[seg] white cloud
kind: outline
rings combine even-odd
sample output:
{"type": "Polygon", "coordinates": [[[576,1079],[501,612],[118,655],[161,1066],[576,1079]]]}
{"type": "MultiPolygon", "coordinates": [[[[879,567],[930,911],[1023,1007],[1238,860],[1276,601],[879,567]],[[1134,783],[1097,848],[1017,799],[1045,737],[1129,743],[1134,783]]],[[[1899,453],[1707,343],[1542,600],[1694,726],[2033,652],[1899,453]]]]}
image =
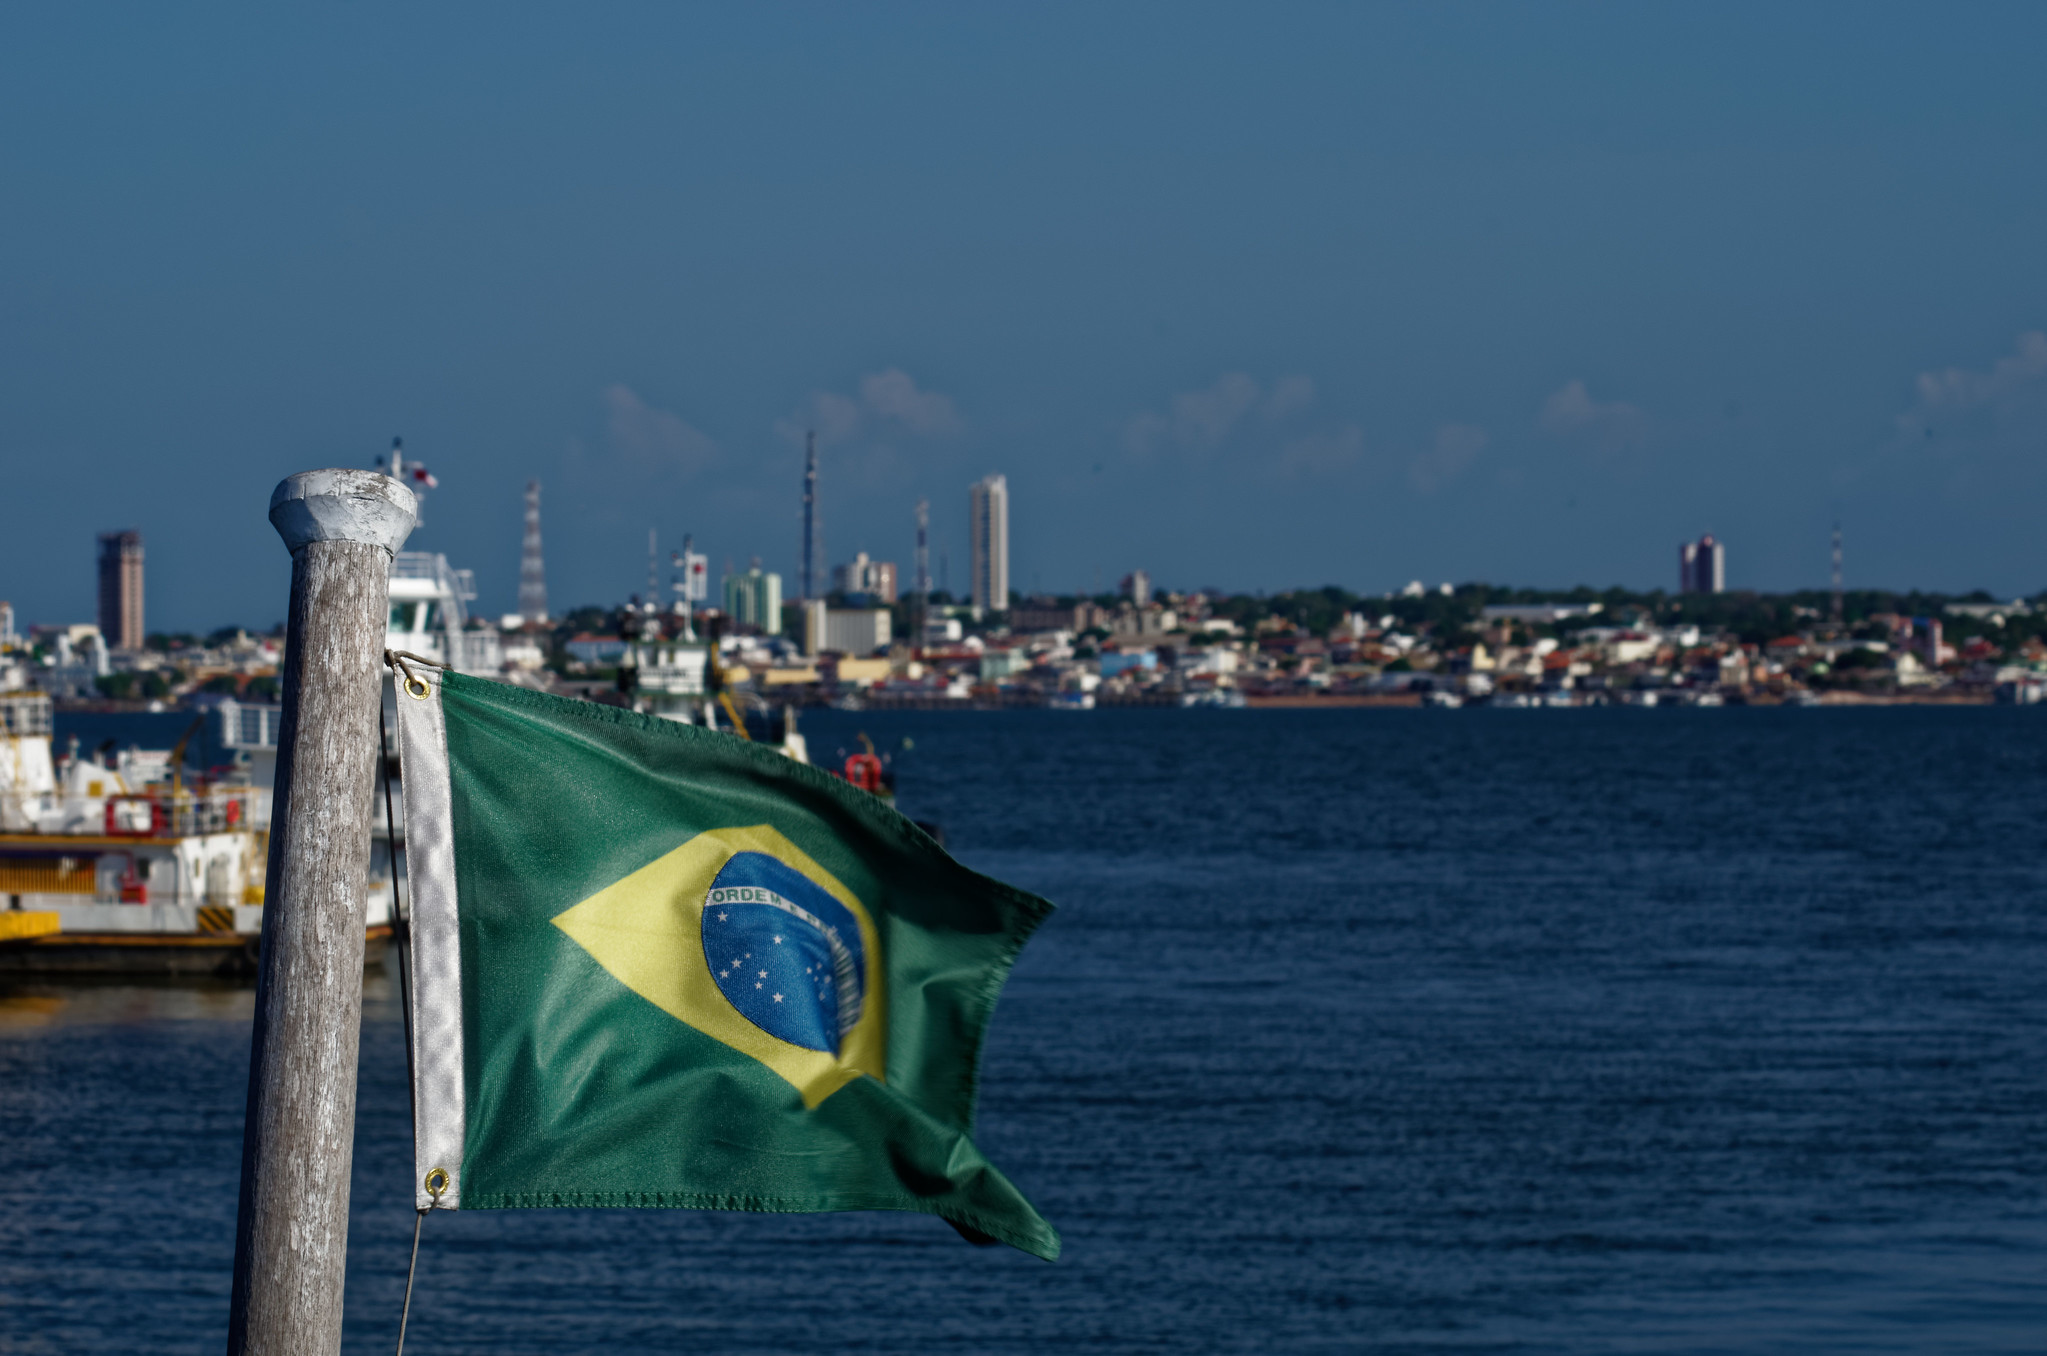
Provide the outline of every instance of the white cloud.
{"type": "Polygon", "coordinates": [[[673,413],[647,404],[625,384],[615,383],[602,391],[602,400],[607,412],[607,434],[612,449],[648,471],[669,471],[688,477],[718,461],[720,450],[715,441],[673,413]]]}
{"type": "Polygon", "coordinates": [[[1919,373],[1915,385],[1917,398],[1912,409],[1897,418],[1901,431],[1918,432],[1960,424],[1979,432],[1992,432],[1998,425],[2047,402],[2047,333],[2031,331],[2018,335],[2012,353],[1998,360],[1987,373],[1955,368],[1919,373]]]}
{"type": "Polygon", "coordinates": [[[860,427],[862,412],[857,401],[839,394],[820,390],[811,392],[795,412],[774,422],[774,430],[794,445],[803,447],[809,434],[815,432],[821,444],[828,445],[845,440],[860,427]]]}
{"type": "Polygon", "coordinates": [[[810,432],[815,431],[822,446],[842,442],[868,429],[893,429],[924,437],[943,437],[961,432],[965,427],[950,396],[920,388],[913,378],[899,368],[863,375],[855,398],[823,390],[812,391],[794,413],[775,422],[776,431],[793,444],[801,446],[810,432]]]}
{"type": "Polygon", "coordinates": [[[1269,418],[1281,419],[1308,409],[1316,400],[1317,388],[1313,379],[1305,375],[1284,376],[1276,381],[1265,405],[1265,412],[1269,418]]]}
{"type": "Polygon", "coordinates": [[[1600,402],[1592,398],[1583,380],[1573,380],[1546,398],[1538,420],[1541,427],[1556,436],[1580,443],[1596,452],[1613,453],[1639,443],[1646,432],[1647,422],[1642,412],[1635,406],[1620,401],[1600,402]]]}
{"type": "Polygon", "coordinates": [[[962,425],[950,398],[938,393],[919,389],[915,381],[900,369],[891,369],[862,377],[860,385],[861,398],[867,410],[879,418],[895,420],[912,432],[924,436],[939,436],[958,432],[962,425]]]}
{"type": "Polygon", "coordinates": [[[1267,420],[1280,421],[1307,410],[1317,397],[1314,380],[1303,375],[1283,376],[1268,391],[1258,380],[1243,372],[1226,372],[1210,387],[1179,393],[1171,397],[1164,412],[1144,411],[1125,421],[1122,442],[1132,456],[1146,457],[1164,448],[1199,454],[1218,448],[1241,430],[1253,412],[1261,412],[1267,420]]]}
{"type": "Polygon", "coordinates": [[[1349,424],[1330,430],[1314,432],[1293,440],[1284,446],[1279,459],[1281,468],[1291,474],[1327,474],[1341,471],[1357,464],[1364,455],[1364,433],[1358,425],[1349,424]]]}
{"type": "Polygon", "coordinates": [[[1444,424],[1435,431],[1430,449],[1415,459],[1409,467],[1409,483],[1420,493],[1430,494],[1443,487],[1465,470],[1490,441],[1484,429],[1472,425],[1444,424]]]}

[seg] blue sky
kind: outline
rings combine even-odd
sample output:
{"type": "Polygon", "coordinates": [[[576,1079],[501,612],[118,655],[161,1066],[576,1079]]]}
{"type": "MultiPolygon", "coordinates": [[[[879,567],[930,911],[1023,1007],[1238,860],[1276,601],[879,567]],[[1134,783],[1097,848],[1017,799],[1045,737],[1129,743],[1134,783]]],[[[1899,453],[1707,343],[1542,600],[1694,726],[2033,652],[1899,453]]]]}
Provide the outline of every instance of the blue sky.
{"type": "Polygon", "coordinates": [[[1828,524],[1843,520],[1851,583],[2032,592],[2047,585],[2040,530],[2047,473],[2047,10],[2037,6],[1225,6],[1184,4],[698,7],[17,7],[0,20],[0,504],[0,591],[28,622],[90,617],[93,533],[134,524],[148,538],[151,628],[271,623],[281,616],[289,562],[263,516],[271,485],[298,468],[371,462],[397,433],[442,481],[414,543],[476,570],[490,612],[514,604],[523,483],[542,480],[553,601],[615,602],[644,585],[646,531],[794,574],[803,428],[823,434],[827,553],[909,559],[914,499],[928,495],[955,589],[964,583],[966,485],[989,470],[1010,476],[1016,587],[1104,588],[1135,566],[1169,586],[1394,588],[1411,578],[1669,586],[1679,540],[1709,529],[1729,542],[1729,584],[1770,589],[1824,584],[1828,524]]]}

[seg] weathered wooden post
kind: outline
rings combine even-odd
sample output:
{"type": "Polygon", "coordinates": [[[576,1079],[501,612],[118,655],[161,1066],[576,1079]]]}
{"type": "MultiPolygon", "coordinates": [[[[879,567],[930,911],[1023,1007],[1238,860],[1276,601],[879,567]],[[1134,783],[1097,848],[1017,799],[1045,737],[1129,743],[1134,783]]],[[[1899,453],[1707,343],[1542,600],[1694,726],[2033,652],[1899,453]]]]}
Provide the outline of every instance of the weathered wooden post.
{"type": "Polygon", "coordinates": [[[246,1120],[228,1350],[240,1353],[337,1353],[340,1347],[360,1021],[373,786],[390,563],[415,522],[415,498],[401,483],[373,472],[335,468],[295,474],[276,487],[268,514],[293,557],[282,712],[246,1120]]]}

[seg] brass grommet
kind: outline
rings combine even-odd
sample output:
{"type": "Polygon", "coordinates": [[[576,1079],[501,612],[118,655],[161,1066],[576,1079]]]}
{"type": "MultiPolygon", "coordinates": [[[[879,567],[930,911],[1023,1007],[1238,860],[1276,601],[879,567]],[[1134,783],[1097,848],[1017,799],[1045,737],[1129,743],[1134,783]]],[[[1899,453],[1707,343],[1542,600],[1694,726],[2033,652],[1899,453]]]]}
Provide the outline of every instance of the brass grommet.
{"type": "Polygon", "coordinates": [[[434,1167],[425,1174],[424,1181],[425,1190],[436,1202],[450,1187],[450,1175],[444,1168],[434,1167]]]}
{"type": "Polygon", "coordinates": [[[404,683],[405,691],[414,698],[422,700],[427,699],[431,694],[431,688],[425,681],[416,677],[407,677],[404,683]]]}

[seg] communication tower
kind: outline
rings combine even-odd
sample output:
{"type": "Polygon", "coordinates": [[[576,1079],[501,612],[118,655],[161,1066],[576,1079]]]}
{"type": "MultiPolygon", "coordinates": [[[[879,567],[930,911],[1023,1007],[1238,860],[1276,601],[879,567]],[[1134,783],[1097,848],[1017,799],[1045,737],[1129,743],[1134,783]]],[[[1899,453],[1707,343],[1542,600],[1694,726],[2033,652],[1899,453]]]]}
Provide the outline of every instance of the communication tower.
{"type": "Polygon", "coordinates": [[[822,545],[822,526],[818,515],[817,486],[818,471],[815,430],[809,432],[807,440],[807,454],[803,494],[803,527],[801,589],[803,599],[807,601],[822,596],[819,572],[824,556],[822,545]]]}
{"type": "Polygon", "coordinates": [[[522,619],[529,625],[543,624],[549,619],[540,521],[540,483],[534,479],[528,483],[525,493],[525,519],[520,572],[519,608],[522,619]]]}
{"type": "Polygon", "coordinates": [[[1837,519],[1833,526],[1831,544],[1831,585],[1832,589],[1831,608],[1832,621],[1837,625],[1842,623],[1844,617],[1842,535],[1839,523],[1837,519]]]}
{"type": "Polygon", "coordinates": [[[924,643],[929,601],[932,585],[929,566],[928,523],[928,499],[919,498],[915,507],[916,535],[912,604],[913,644],[920,646],[924,643]]]}
{"type": "Polygon", "coordinates": [[[645,612],[650,615],[658,614],[660,607],[659,561],[658,554],[657,533],[655,529],[649,528],[648,582],[645,598],[645,612]]]}

